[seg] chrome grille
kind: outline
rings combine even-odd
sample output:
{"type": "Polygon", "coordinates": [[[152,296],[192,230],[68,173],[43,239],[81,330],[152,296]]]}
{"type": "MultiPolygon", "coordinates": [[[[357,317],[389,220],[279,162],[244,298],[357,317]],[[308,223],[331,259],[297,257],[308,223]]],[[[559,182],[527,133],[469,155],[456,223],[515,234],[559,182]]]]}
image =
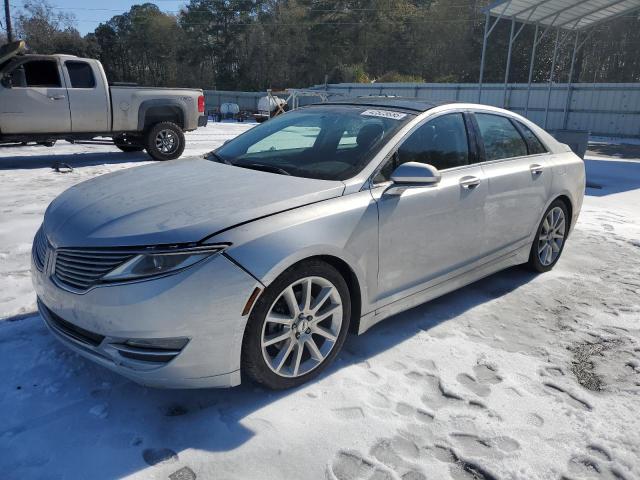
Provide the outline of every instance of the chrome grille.
{"type": "Polygon", "coordinates": [[[58,282],[62,284],[77,290],[86,290],[100,281],[103,276],[134,256],[132,253],[128,252],[104,250],[58,249],[56,253],[54,275],[58,282]]]}
{"type": "Polygon", "coordinates": [[[32,249],[32,253],[36,267],[41,271],[43,270],[46,262],[47,242],[45,235],[41,226],[35,235],[32,249]]]}

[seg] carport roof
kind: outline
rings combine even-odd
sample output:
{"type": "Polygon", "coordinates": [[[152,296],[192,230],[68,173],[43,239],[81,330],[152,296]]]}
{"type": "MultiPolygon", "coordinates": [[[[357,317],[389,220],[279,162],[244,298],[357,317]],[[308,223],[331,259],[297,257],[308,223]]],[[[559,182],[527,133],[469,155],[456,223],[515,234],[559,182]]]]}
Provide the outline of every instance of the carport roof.
{"type": "Polygon", "coordinates": [[[487,6],[485,11],[489,11],[491,15],[520,22],[536,24],[569,30],[577,30],[586,28],[625,14],[640,8],[640,0],[502,0],[498,0],[487,6]]]}

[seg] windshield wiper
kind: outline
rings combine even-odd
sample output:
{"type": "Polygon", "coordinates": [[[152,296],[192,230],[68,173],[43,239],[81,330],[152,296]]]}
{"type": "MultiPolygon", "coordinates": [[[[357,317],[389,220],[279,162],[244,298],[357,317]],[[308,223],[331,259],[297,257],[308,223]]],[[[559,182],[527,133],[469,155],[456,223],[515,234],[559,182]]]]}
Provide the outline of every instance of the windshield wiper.
{"type": "Polygon", "coordinates": [[[240,167],[261,171],[291,176],[291,173],[279,167],[275,166],[258,163],[235,163],[232,165],[240,167]]]}
{"type": "Polygon", "coordinates": [[[215,162],[226,164],[231,166],[231,162],[222,158],[222,157],[213,151],[212,151],[203,156],[205,159],[210,160],[217,161],[215,162]]]}

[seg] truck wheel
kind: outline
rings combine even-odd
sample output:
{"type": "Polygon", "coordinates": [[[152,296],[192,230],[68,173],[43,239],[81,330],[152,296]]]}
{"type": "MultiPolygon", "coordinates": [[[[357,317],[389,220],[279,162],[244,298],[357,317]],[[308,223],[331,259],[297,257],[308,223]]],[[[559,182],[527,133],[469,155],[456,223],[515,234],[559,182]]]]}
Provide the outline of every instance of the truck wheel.
{"type": "Polygon", "coordinates": [[[185,146],[185,139],[184,134],[180,127],[174,123],[170,122],[162,122],[152,126],[146,133],[145,139],[146,151],[153,159],[161,161],[168,160],[172,160],[180,157],[184,150],[185,146]]]}
{"type": "Polygon", "coordinates": [[[125,153],[138,152],[144,150],[144,146],[140,145],[140,139],[133,137],[123,134],[124,135],[119,135],[113,138],[114,145],[119,149],[125,153]]]}

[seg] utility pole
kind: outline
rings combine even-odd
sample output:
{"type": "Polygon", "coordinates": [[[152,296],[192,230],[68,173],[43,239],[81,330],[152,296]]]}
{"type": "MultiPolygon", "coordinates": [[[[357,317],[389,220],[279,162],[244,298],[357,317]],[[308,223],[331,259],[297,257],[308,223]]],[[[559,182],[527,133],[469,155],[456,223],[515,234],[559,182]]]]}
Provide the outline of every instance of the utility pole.
{"type": "Polygon", "coordinates": [[[13,34],[11,21],[9,0],[4,0],[5,10],[6,25],[7,37],[7,42],[10,43],[13,41],[13,34]]]}

